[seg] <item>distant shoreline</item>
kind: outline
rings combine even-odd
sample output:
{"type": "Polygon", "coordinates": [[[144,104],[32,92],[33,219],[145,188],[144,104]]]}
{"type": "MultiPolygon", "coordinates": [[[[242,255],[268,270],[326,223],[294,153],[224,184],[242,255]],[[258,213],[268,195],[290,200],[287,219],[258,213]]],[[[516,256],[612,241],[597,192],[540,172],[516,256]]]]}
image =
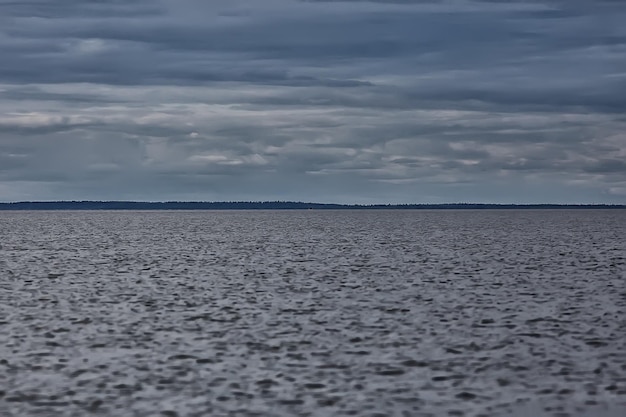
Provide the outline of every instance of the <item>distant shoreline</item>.
{"type": "Polygon", "coordinates": [[[0,211],[49,210],[307,210],[312,209],[323,210],[438,210],[515,209],[626,209],[626,205],[622,204],[491,204],[469,203],[429,204],[343,204],[278,201],[252,202],[191,202],[179,201],[157,202],[123,201],[38,201],[34,202],[25,201],[19,202],[0,203],[0,211]]]}

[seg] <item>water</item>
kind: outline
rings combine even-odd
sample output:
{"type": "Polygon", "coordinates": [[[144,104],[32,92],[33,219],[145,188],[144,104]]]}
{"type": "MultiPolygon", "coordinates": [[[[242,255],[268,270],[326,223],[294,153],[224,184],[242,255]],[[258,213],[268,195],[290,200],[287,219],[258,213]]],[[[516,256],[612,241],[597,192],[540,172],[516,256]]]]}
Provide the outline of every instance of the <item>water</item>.
{"type": "Polygon", "coordinates": [[[1,212],[0,221],[0,414],[4,416],[238,416],[601,416],[617,416],[626,403],[626,211],[561,211],[366,211],[124,212],[1,212]]]}

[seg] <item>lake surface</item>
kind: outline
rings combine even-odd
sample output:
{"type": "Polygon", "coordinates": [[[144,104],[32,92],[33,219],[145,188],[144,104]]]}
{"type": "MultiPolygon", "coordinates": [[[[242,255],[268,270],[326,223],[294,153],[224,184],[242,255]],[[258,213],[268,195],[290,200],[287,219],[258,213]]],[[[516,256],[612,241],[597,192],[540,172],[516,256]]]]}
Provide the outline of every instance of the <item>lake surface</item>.
{"type": "Polygon", "coordinates": [[[0,414],[4,416],[250,416],[617,416],[626,402],[626,210],[582,210],[406,211],[22,212],[0,212],[0,414]]]}

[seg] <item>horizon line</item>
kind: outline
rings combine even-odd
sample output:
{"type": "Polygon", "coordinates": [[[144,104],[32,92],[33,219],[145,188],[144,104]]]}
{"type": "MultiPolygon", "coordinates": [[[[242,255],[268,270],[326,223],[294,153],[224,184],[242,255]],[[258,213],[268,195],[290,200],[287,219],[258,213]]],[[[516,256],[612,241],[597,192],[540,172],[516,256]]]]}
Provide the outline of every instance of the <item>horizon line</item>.
{"type": "Polygon", "coordinates": [[[133,200],[25,200],[19,201],[0,202],[0,208],[5,210],[9,208],[24,209],[32,208],[36,209],[44,207],[55,209],[74,209],[78,208],[95,210],[108,208],[118,210],[138,208],[138,206],[148,209],[156,209],[160,208],[179,209],[191,208],[202,209],[235,209],[239,208],[260,209],[273,209],[342,208],[447,208],[595,208],[626,208],[626,204],[610,203],[500,203],[468,202],[442,203],[344,203],[310,202],[290,200],[251,200],[213,201],[181,200],[153,201],[133,200]]]}

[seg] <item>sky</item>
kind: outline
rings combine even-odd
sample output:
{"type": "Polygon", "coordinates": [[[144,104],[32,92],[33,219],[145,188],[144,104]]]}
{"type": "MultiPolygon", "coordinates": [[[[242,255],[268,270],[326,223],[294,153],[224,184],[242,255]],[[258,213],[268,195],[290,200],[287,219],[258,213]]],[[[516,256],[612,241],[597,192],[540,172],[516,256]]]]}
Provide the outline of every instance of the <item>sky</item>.
{"type": "Polygon", "coordinates": [[[176,0],[0,0],[0,201],[86,200],[197,201],[284,200],[347,203],[626,203],[626,1],[620,0],[176,0]]]}

